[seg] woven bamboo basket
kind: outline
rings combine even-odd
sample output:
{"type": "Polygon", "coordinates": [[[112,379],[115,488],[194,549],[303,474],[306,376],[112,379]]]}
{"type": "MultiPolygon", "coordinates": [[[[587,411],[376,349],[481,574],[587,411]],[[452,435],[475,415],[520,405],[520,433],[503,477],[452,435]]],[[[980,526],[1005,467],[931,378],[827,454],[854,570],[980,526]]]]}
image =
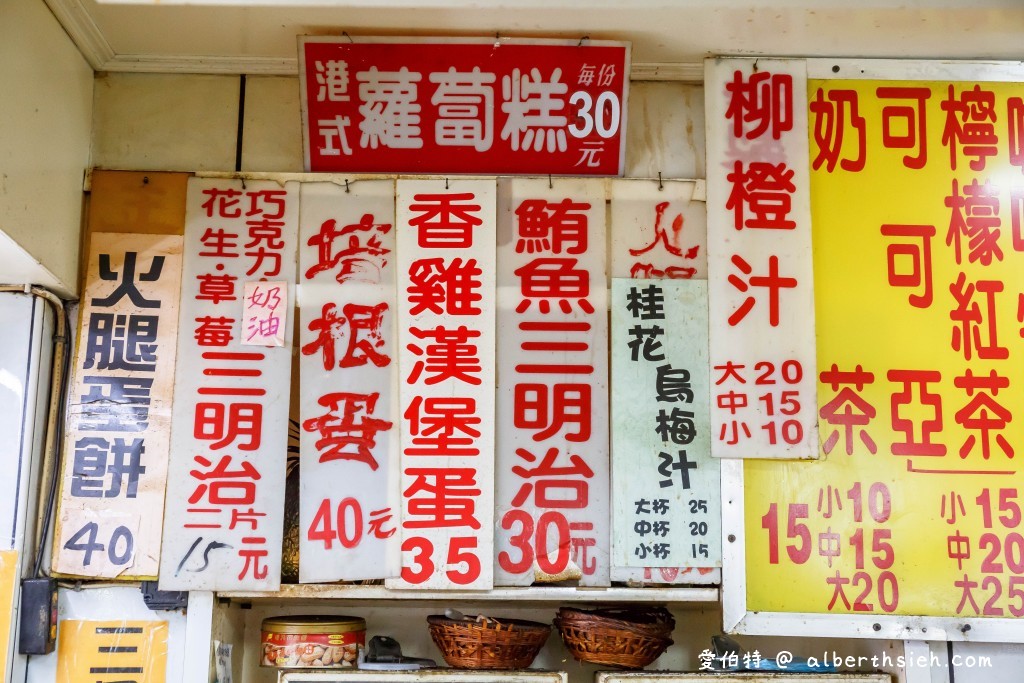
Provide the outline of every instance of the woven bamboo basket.
{"type": "Polygon", "coordinates": [[[673,642],[670,636],[675,625],[674,619],[665,608],[617,608],[588,611],[571,608],[560,608],[555,622],[566,648],[580,661],[627,669],[640,669],[650,664],[660,656],[673,642]]]}
{"type": "Polygon", "coordinates": [[[553,628],[549,625],[537,622],[512,619],[500,619],[458,620],[439,615],[430,615],[428,619],[430,633],[446,662],[452,667],[468,669],[524,669],[530,665],[545,643],[553,628]]]}

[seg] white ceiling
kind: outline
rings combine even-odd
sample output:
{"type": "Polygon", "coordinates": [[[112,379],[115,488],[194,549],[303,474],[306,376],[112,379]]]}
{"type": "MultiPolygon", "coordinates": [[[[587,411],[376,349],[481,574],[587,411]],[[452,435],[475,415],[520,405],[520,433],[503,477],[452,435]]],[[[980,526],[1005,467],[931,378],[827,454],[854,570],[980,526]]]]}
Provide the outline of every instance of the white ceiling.
{"type": "Polygon", "coordinates": [[[45,0],[95,70],[221,73],[296,73],[296,36],[310,34],[393,35],[486,35],[632,40],[634,76],[700,80],[700,61],[709,54],[1019,60],[1024,54],[1024,0],[906,0],[899,2],[844,0],[633,0],[424,0],[134,0],[45,0]]]}

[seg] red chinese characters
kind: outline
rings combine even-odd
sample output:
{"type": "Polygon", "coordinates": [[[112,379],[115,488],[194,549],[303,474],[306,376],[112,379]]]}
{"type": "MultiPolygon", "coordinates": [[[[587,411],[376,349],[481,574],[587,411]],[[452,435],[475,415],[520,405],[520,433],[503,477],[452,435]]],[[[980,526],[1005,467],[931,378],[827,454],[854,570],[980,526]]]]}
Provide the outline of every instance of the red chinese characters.
{"type": "Polygon", "coordinates": [[[627,45],[590,40],[584,45],[539,41],[444,40],[378,39],[365,42],[334,38],[302,38],[300,57],[307,170],[317,171],[450,172],[467,173],[556,173],[578,175],[613,175],[621,173],[629,63],[627,45]]]}
{"type": "Polygon", "coordinates": [[[633,180],[616,180],[611,183],[610,259],[611,265],[610,276],[614,278],[671,279],[707,279],[706,231],[706,209],[703,201],[698,201],[703,185],[693,181],[664,180],[660,182],[633,180]]]}
{"type": "Polygon", "coordinates": [[[898,548],[893,541],[893,497],[888,485],[882,481],[868,482],[857,481],[841,486],[823,481],[811,502],[770,503],[760,521],[761,537],[766,543],[768,565],[817,565],[827,569],[820,581],[821,606],[829,612],[893,614],[900,605],[900,580],[896,572],[898,548]]]}
{"type": "MultiPolygon", "coordinates": [[[[941,144],[949,150],[949,167],[932,203],[945,209],[948,224],[882,224],[879,231],[886,241],[887,285],[907,290],[906,300],[915,316],[931,314],[949,331],[941,345],[955,364],[945,370],[906,363],[888,370],[892,454],[907,457],[908,471],[931,474],[1010,474],[1000,460],[1013,458],[1015,450],[1009,436],[1013,421],[1013,401],[1006,399],[1015,379],[1002,367],[1011,357],[1012,341],[1001,328],[1001,312],[1021,300],[1001,265],[1020,249],[1020,192],[1004,185],[998,159],[1002,145],[1009,148],[1008,159],[1013,166],[1019,139],[1019,102],[1010,97],[1001,105],[994,91],[975,84],[949,83],[919,87],[879,87],[875,92],[882,105],[882,137],[886,148],[916,150],[902,159],[908,174],[926,167],[927,100],[940,97],[941,144]],[[1009,205],[1011,236],[1003,236],[1003,219],[1009,205]],[[950,279],[935,282],[940,272],[950,279]],[[937,227],[945,234],[937,241],[937,227]]],[[[824,406],[820,416],[845,432],[849,454],[851,429],[870,440],[875,407],[846,387],[824,406]],[[846,391],[847,408],[836,412],[846,391]]],[[[836,390],[835,377],[851,375],[850,369],[821,373],[821,381],[836,390]]]]}
{"type": "Polygon", "coordinates": [[[999,141],[996,132],[995,94],[990,90],[983,90],[980,85],[958,90],[953,84],[949,84],[946,98],[939,103],[946,116],[942,136],[942,144],[949,149],[951,170],[957,170],[960,157],[970,157],[969,166],[972,171],[981,171],[985,169],[987,159],[997,154],[999,141]]]}
{"type": "Polygon", "coordinates": [[[887,266],[888,282],[890,286],[909,288],[916,291],[908,295],[908,303],[917,308],[930,308],[933,298],[932,239],[935,235],[935,227],[931,225],[897,225],[887,224],[880,227],[881,234],[889,240],[887,247],[887,266]]]}
{"type": "Polygon", "coordinates": [[[604,261],[604,199],[601,184],[561,180],[554,183],[510,180],[511,205],[498,257],[500,289],[512,295],[500,316],[499,356],[502,360],[498,397],[499,440],[497,460],[499,530],[496,537],[496,584],[521,585],[568,576],[579,579],[582,585],[609,585],[609,535],[607,517],[607,402],[605,372],[606,291],[604,261]]]}
{"type": "Polygon", "coordinates": [[[283,188],[276,183],[253,183],[192,179],[189,185],[182,319],[193,322],[180,332],[177,395],[194,398],[175,401],[175,421],[160,585],[179,590],[273,589],[279,582],[280,542],[283,519],[284,464],[280,456],[286,447],[287,393],[290,371],[290,354],[285,313],[291,306],[287,282],[294,278],[295,220],[299,201],[293,186],[283,188]]]}
{"type": "Polygon", "coordinates": [[[399,574],[398,527],[399,492],[397,391],[398,357],[394,350],[397,297],[393,181],[362,181],[349,189],[327,184],[303,186],[299,271],[302,275],[300,367],[302,386],[300,398],[301,462],[300,503],[300,580],[305,582],[391,578],[399,574]]]}
{"type": "Polygon", "coordinates": [[[933,92],[927,87],[902,87],[884,86],[876,88],[876,95],[882,103],[882,144],[886,149],[909,150],[914,152],[905,154],[902,158],[903,165],[909,169],[923,169],[927,163],[927,127],[926,104],[933,92]]]}
{"type": "Polygon", "coordinates": [[[812,129],[818,152],[812,160],[812,168],[816,170],[824,166],[827,172],[834,172],[837,166],[845,171],[854,172],[862,171],[865,167],[867,142],[865,118],[859,113],[859,101],[856,91],[832,89],[826,94],[820,87],[808,107],[813,118],[812,129]]]}
{"type": "Polygon", "coordinates": [[[907,471],[934,474],[1009,474],[996,462],[999,455],[1008,460],[1014,458],[1015,450],[1010,442],[1008,428],[1014,417],[1002,398],[1011,380],[992,370],[984,375],[970,370],[951,378],[952,385],[962,393],[958,397],[940,392],[944,379],[940,370],[893,368],[886,372],[883,380],[860,365],[844,369],[835,364],[819,374],[824,398],[819,412],[825,437],[822,447],[826,454],[840,451],[848,456],[870,457],[883,453],[907,457],[907,471]],[[967,434],[956,447],[946,447],[950,437],[943,432],[952,424],[959,425],[967,434]],[[880,424],[887,424],[892,430],[892,439],[884,443],[877,442],[880,424]],[[915,458],[943,458],[955,450],[959,457],[954,461],[944,460],[920,461],[915,458]],[[881,389],[887,396],[886,404],[871,403],[881,389]]]}
{"type": "Polygon", "coordinates": [[[874,375],[858,366],[853,371],[841,371],[834,364],[831,369],[821,373],[820,378],[822,383],[830,386],[835,396],[819,410],[820,417],[834,429],[821,446],[826,454],[830,454],[842,436],[846,455],[854,454],[854,438],[855,434],[863,447],[873,454],[877,451],[877,446],[866,428],[877,413],[876,408],[866,401],[861,394],[865,387],[874,383],[874,375]]]}
{"type": "Polygon", "coordinates": [[[398,237],[400,309],[403,317],[400,331],[401,479],[401,549],[403,553],[400,585],[430,588],[491,588],[491,538],[494,426],[487,408],[494,381],[494,273],[493,269],[495,194],[494,181],[464,181],[454,182],[400,181],[398,187],[398,237]]]}
{"type": "Polygon", "coordinates": [[[809,212],[809,168],[823,168],[828,172],[858,172],[866,162],[865,120],[855,91],[817,89],[808,105],[805,75],[799,63],[777,60],[752,62],[737,59],[715,62],[711,91],[719,94],[709,110],[717,113],[709,121],[708,155],[716,161],[708,167],[708,265],[712,382],[712,453],[718,457],[813,458],[818,456],[813,396],[815,360],[813,286],[809,212]],[[807,110],[817,153],[808,155],[807,110]]]}
{"type": "Polygon", "coordinates": [[[994,483],[983,487],[976,496],[960,483],[941,495],[937,506],[939,515],[945,523],[945,555],[957,565],[957,572],[951,584],[957,616],[1024,617],[1024,607],[1019,598],[1024,587],[1024,565],[1019,558],[1024,541],[1018,531],[1021,520],[1020,489],[1010,486],[998,486],[994,483]]]}
{"type": "Polygon", "coordinates": [[[388,238],[392,225],[387,223],[375,223],[374,214],[364,214],[358,222],[338,227],[336,218],[327,219],[322,222],[318,230],[304,241],[305,246],[315,248],[315,258],[311,258],[309,267],[305,269],[304,278],[310,281],[320,272],[331,272],[341,285],[351,280],[380,284],[384,269],[392,259],[390,247],[393,243],[393,238],[388,238]]]}

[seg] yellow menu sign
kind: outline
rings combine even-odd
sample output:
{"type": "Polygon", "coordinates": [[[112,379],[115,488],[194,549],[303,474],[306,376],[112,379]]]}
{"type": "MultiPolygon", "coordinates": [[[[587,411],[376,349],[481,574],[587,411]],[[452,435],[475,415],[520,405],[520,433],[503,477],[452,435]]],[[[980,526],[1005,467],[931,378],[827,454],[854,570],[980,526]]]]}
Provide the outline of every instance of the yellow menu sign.
{"type": "Polygon", "coordinates": [[[99,621],[61,620],[59,628],[57,677],[55,683],[77,683],[83,681],[102,683],[113,683],[130,679],[136,683],[164,683],[166,676],[168,623],[164,621],[99,621]]]}
{"type": "Polygon", "coordinates": [[[820,462],[745,462],[747,610],[807,613],[851,613],[970,617],[1024,617],[1024,536],[1021,532],[1024,487],[1020,475],[1024,458],[1024,162],[1024,83],[812,80],[807,83],[817,332],[820,462]]]}
{"type": "Polygon", "coordinates": [[[0,551],[0,673],[5,672],[8,662],[8,645],[12,628],[11,619],[13,611],[14,590],[18,576],[18,553],[14,550],[0,551]]]}

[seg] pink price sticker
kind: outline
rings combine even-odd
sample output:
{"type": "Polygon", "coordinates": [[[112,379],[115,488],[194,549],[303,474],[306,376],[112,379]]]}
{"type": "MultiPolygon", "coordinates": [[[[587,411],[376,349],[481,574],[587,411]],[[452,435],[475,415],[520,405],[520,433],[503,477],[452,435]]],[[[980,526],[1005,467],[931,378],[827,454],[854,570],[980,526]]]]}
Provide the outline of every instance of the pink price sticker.
{"type": "Polygon", "coordinates": [[[245,282],[241,336],[241,343],[248,346],[283,347],[287,320],[288,299],[287,294],[287,282],[283,281],[245,282]]]}

